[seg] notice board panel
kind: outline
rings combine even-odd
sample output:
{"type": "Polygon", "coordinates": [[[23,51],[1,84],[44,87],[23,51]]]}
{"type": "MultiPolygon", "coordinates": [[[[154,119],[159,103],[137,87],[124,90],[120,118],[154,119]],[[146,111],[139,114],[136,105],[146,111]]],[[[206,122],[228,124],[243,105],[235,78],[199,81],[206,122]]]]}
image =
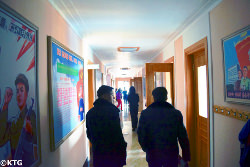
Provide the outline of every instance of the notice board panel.
{"type": "Polygon", "coordinates": [[[79,56],[75,53],[63,45],[52,37],[48,37],[48,71],[49,99],[50,121],[50,142],[51,150],[53,151],[57,148],[83,123],[85,115],[84,108],[84,74],[83,70],[84,66],[84,60],[79,56]]]}

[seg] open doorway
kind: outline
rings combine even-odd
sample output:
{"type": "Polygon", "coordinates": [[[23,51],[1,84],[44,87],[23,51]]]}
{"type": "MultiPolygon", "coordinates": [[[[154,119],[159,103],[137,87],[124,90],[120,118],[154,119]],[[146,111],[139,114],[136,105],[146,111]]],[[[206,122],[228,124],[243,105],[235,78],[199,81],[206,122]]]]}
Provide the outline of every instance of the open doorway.
{"type": "Polygon", "coordinates": [[[148,106],[153,103],[153,99],[152,92],[155,87],[162,86],[166,87],[168,91],[168,103],[171,98],[171,103],[174,107],[174,84],[173,63],[146,63],[146,105],[148,106]]]}
{"type": "Polygon", "coordinates": [[[171,73],[169,72],[155,72],[154,79],[154,85],[155,89],[157,87],[165,87],[167,89],[168,93],[168,95],[167,102],[171,104],[173,103],[172,98],[172,92],[171,85],[172,87],[171,83],[172,85],[171,80],[171,73]]]}
{"type": "Polygon", "coordinates": [[[118,90],[120,88],[123,92],[125,89],[128,93],[129,91],[130,85],[129,81],[118,81],[118,90]]]}

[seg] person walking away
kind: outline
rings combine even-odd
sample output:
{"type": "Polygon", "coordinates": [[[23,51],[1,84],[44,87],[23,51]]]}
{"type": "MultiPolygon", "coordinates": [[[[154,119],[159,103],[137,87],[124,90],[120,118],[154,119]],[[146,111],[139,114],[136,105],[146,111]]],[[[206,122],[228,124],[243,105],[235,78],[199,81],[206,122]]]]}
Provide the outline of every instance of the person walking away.
{"type": "Polygon", "coordinates": [[[127,94],[127,90],[124,88],[123,94],[124,104],[127,104],[127,100],[128,96],[127,94]]]}
{"type": "Polygon", "coordinates": [[[126,150],[127,144],[124,139],[121,128],[120,123],[119,114],[119,110],[116,106],[112,104],[113,93],[112,89],[114,88],[104,85],[102,85],[97,92],[98,99],[94,103],[94,107],[89,110],[86,116],[86,120],[87,136],[92,144],[93,159],[93,163],[94,167],[121,167],[126,165],[126,150]]]}
{"type": "Polygon", "coordinates": [[[183,118],[181,112],[177,110],[170,104],[166,102],[167,98],[167,92],[166,88],[162,87],[158,87],[153,90],[152,94],[155,102],[148,106],[148,108],[142,111],[139,121],[139,124],[137,132],[138,134],[138,140],[144,152],[146,152],[146,159],[148,163],[149,167],[178,167],[178,160],[179,150],[177,141],[178,143],[178,140],[182,149],[182,157],[184,161],[184,165],[188,167],[188,161],[190,161],[190,147],[186,129],[183,123],[183,118]]]}
{"type": "Polygon", "coordinates": [[[132,86],[131,86],[129,91],[128,100],[129,104],[130,112],[132,123],[132,129],[134,132],[137,127],[138,121],[138,108],[139,96],[140,95],[136,94],[136,91],[134,87],[132,86]]]}
{"type": "Polygon", "coordinates": [[[121,89],[119,88],[116,94],[116,98],[118,103],[117,108],[120,106],[121,106],[121,111],[123,111],[122,108],[122,99],[121,101],[122,97],[121,89]]]}

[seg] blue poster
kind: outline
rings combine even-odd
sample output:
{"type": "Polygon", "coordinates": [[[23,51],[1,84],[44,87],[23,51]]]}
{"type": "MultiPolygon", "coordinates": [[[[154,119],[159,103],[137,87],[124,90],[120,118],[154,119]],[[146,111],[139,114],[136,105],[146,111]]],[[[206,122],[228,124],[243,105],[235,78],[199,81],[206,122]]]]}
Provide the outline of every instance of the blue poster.
{"type": "Polygon", "coordinates": [[[83,68],[83,59],[79,58],[78,56],[61,45],[57,42],[52,40],[51,45],[51,66],[52,64],[51,71],[51,78],[53,102],[53,109],[50,110],[53,111],[53,126],[54,146],[57,147],[69,136],[71,132],[83,122],[84,118],[84,101],[83,68]]]}
{"type": "Polygon", "coordinates": [[[234,101],[239,102],[250,103],[250,31],[249,27],[242,30],[232,35],[231,36],[224,39],[223,40],[224,62],[225,60],[225,71],[226,99],[228,101],[234,101]]]}

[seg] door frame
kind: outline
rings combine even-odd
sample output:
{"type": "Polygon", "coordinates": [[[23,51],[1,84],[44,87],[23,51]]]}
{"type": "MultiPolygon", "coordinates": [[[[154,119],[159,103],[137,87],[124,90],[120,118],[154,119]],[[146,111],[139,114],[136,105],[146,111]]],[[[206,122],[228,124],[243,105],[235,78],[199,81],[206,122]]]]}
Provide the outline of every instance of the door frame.
{"type": "Polygon", "coordinates": [[[146,105],[148,106],[153,103],[153,101],[152,92],[155,87],[154,86],[154,73],[157,72],[169,72],[173,75],[170,75],[171,88],[171,95],[173,100],[172,105],[175,106],[175,94],[174,90],[175,85],[174,78],[174,63],[147,63],[145,64],[146,72],[146,105]]]}
{"type": "Polygon", "coordinates": [[[141,112],[143,109],[143,90],[142,83],[143,85],[142,81],[142,77],[134,77],[133,81],[134,79],[134,86],[136,90],[136,92],[139,96],[139,100],[138,113],[142,113],[141,112]],[[141,83],[141,87],[139,88],[138,86],[138,82],[141,82],[140,85],[141,83]],[[139,91],[138,88],[142,90],[139,91]]]}
{"type": "MultiPolygon", "coordinates": [[[[199,51],[204,50],[205,54],[205,60],[207,76],[207,113],[207,127],[208,139],[207,137],[208,143],[208,149],[207,147],[208,153],[208,166],[210,166],[210,111],[209,90],[210,86],[209,85],[208,64],[208,60],[207,41],[207,37],[206,37],[204,38],[185,49],[184,48],[185,62],[185,71],[186,75],[185,79],[186,95],[186,113],[187,117],[186,118],[186,122],[187,132],[190,140],[191,156],[196,154],[195,147],[196,149],[195,138],[194,134],[195,135],[197,128],[195,119],[198,113],[194,112],[195,107],[194,98],[193,98],[195,94],[194,89],[194,80],[192,59],[193,59],[191,55],[199,51]]],[[[195,163],[196,159],[196,158],[197,157],[193,156],[191,164],[195,163]]]]}

